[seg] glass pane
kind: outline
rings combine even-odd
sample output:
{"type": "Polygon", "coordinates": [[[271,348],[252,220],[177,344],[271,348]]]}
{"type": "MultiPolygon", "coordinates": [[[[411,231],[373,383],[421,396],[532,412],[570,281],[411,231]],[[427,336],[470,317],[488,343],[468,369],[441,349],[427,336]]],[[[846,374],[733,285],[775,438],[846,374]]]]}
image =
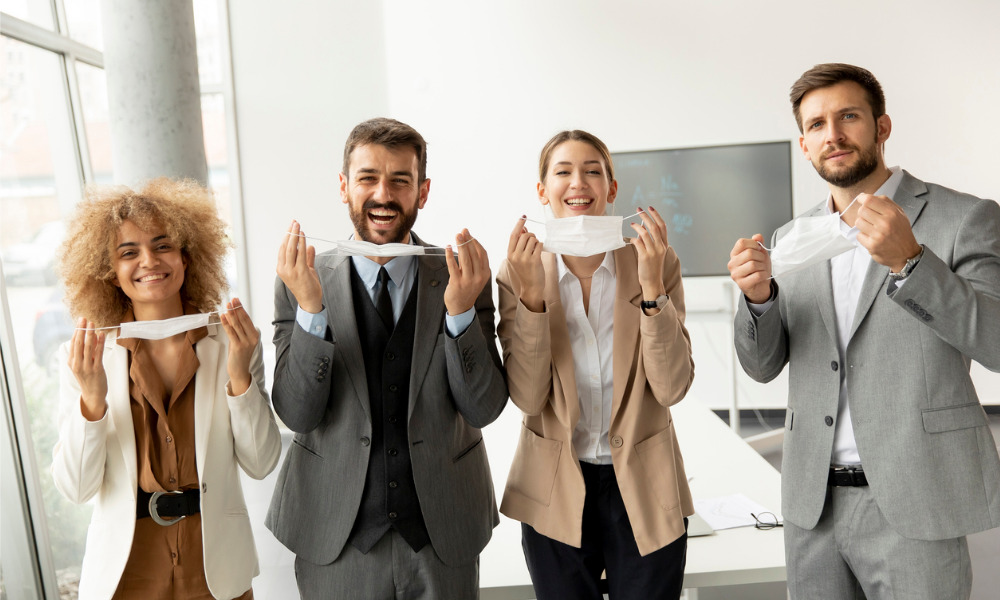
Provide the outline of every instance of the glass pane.
{"type": "Polygon", "coordinates": [[[23,20],[48,29],[55,29],[52,7],[52,4],[50,0],[0,0],[0,11],[23,20]]]}
{"type": "Polygon", "coordinates": [[[37,518],[44,509],[50,545],[61,589],[75,591],[91,509],[69,503],[56,490],[49,472],[53,447],[57,441],[58,377],[55,361],[56,348],[71,335],[72,323],[62,302],[53,264],[64,233],[63,221],[80,197],[81,189],[61,60],[55,54],[0,36],[0,54],[5,60],[0,66],[0,130],[4,131],[0,148],[0,248],[22,382],[44,506],[32,506],[37,518]]]}
{"type": "Polygon", "coordinates": [[[203,87],[223,84],[223,57],[221,13],[219,0],[193,0],[200,83],[203,87]]]}
{"type": "MultiPolygon", "coordinates": [[[[232,224],[232,208],[230,192],[228,161],[228,141],[226,133],[226,118],[224,98],[222,94],[203,94],[201,99],[209,184],[214,193],[220,217],[228,224],[232,224]]],[[[235,294],[238,281],[235,258],[231,252],[227,257],[226,267],[227,279],[231,289],[231,294],[235,294]]]]}
{"type": "Polygon", "coordinates": [[[92,181],[98,183],[113,183],[111,141],[106,77],[104,70],[77,61],[76,67],[88,149],[92,173],[92,181]]]}
{"type": "Polygon", "coordinates": [[[103,50],[101,14],[101,0],[64,0],[64,6],[70,37],[80,42],[99,50],[103,50]]]}

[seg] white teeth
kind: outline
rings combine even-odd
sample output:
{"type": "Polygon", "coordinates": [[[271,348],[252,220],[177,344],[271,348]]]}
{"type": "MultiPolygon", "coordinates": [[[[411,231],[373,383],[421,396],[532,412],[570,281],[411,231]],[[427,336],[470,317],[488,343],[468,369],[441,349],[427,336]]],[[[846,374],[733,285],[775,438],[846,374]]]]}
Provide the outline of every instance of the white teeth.
{"type": "Polygon", "coordinates": [[[566,201],[566,203],[573,206],[582,205],[587,205],[591,203],[591,199],[571,199],[566,201]]]}
{"type": "Polygon", "coordinates": [[[139,279],[139,282],[147,282],[156,280],[160,280],[166,278],[166,274],[152,274],[150,275],[144,276],[139,279]]]}
{"type": "Polygon", "coordinates": [[[395,216],[396,212],[391,210],[385,209],[374,209],[369,212],[369,214],[374,217],[383,217],[390,218],[395,216]]]}

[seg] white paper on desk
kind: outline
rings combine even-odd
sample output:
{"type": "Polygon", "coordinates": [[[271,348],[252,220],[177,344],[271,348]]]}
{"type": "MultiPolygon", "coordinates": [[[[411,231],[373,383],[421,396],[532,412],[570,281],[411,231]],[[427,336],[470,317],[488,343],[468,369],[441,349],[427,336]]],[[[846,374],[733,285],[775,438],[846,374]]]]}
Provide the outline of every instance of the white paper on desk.
{"type": "Polygon", "coordinates": [[[776,515],[780,522],[780,515],[774,511],[770,510],[751,500],[741,493],[708,499],[695,499],[694,503],[696,511],[713,529],[717,530],[748,526],[753,526],[756,522],[750,513],[757,514],[764,512],[770,512],[776,515]]]}

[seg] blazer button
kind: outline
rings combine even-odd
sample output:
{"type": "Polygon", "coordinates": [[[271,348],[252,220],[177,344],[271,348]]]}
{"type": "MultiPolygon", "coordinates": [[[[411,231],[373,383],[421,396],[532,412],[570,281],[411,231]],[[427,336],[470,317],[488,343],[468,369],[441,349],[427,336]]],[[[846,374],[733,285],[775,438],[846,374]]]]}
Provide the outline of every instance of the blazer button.
{"type": "Polygon", "coordinates": [[[611,443],[612,447],[619,448],[623,446],[623,439],[619,436],[616,435],[611,438],[611,443]]]}
{"type": "Polygon", "coordinates": [[[388,513],[388,518],[392,520],[396,519],[398,516],[398,514],[397,513],[393,511],[388,513]]]}
{"type": "Polygon", "coordinates": [[[832,361],[831,364],[831,369],[836,372],[839,368],[837,361],[832,361]]]}
{"type": "Polygon", "coordinates": [[[389,386],[389,390],[390,392],[394,392],[398,391],[398,386],[394,384],[390,384],[389,386]]]}
{"type": "Polygon", "coordinates": [[[826,416],[824,419],[825,424],[828,426],[832,426],[834,422],[834,418],[830,416],[826,416]]]}
{"type": "Polygon", "coordinates": [[[394,448],[388,450],[388,455],[392,457],[394,457],[398,455],[398,450],[394,448]]]}
{"type": "Polygon", "coordinates": [[[398,483],[395,481],[391,481],[388,483],[388,487],[392,489],[396,489],[398,487],[398,483]]]}
{"type": "Polygon", "coordinates": [[[394,353],[390,352],[387,352],[385,356],[386,359],[390,361],[394,360],[396,358],[395,357],[394,353]]]}
{"type": "Polygon", "coordinates": [[[370,438],[366,436],[360,439],[362,445],[366,447],[370,445],[370,438]]]}

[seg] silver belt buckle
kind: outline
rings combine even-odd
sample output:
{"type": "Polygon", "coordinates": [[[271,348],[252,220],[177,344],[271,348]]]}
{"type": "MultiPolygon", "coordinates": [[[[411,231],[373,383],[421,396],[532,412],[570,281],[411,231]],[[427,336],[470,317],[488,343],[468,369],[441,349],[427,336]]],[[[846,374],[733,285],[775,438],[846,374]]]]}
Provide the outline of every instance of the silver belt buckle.
{"type": "Polygon", "coordinates": [[[157,510],[157,501],[159,497],[168,494],[176,495],[179,494],[183,494],[183,491],[177,490],[178,491],[156,492],[152,492],[149,501],[149,512],[150,516],[154,522],[161,526],[172,526],[187,517],[184,515],[168,520],[159,516],[157,510]]]}

